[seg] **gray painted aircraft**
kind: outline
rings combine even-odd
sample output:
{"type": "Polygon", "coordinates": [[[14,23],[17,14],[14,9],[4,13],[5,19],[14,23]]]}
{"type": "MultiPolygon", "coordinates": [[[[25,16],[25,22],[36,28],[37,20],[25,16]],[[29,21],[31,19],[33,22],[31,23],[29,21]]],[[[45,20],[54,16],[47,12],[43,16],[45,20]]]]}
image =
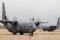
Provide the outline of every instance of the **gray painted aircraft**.
{"type": "Polygon", "coordinates": [[[51,32],[55,30],[60,27],[60,18],[58,18],[57,25],[49,26],[43,26],[43,24],[41,29],[44,31],[50,31],[48,32],[52,31],[51,32]]]}
{"type": "MultiPolygon", "coordinates": [[[[20,33],[22,35],[25,33],[31,33],[29,34],[33,35],[33,33],[36,29],[36,27],[40,24],[38,23],[43,23],[45,22],[40,22],[28,21],[29,22],[21,21],[14,20],[12,21],[8,20],[7,16],[6,15],[5,6],[3,1],[2,8],[2,20],[0,20],[1,23],[4,24],[4,25],[8,31],[14,33],[12,34],[20,33]]],[[[33,19],[34,21],[34,18],[33,19]]]]}

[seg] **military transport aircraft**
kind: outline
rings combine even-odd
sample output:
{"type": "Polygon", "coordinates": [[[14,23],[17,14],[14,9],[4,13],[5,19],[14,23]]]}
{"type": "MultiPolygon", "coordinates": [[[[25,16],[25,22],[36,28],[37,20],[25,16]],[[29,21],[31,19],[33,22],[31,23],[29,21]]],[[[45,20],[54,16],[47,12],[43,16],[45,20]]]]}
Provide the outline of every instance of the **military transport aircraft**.
{"type": "Polygon", "coordinates": [[[57,25],[45,26],[42,25],[41,29],[44,31],[48,31],[51,32],[55,30],[60,27],[60,18],[58,18],[57,25]]]}
{"type": "MultiPolygon", "coordinates": [[[[31,33],[29,34],[33,35],[33,33],[36,29],[36,28],[39,24],[40,23],[46,23],[44,22],[38,22],[30,21],[24,22],[26,21],[20,21],[14,20],[12,21],[8,20],[7,16],[6,15],[4,2],[3,1],[2,8],[2,20],[0,20],[1,23],[4,24],[4,25],[8,31],[14,33],[12,34],[20,33],[22,35],[25,33],[31,33]]],[[[34,21],[34,18],[33,19],[34,21]]]]}

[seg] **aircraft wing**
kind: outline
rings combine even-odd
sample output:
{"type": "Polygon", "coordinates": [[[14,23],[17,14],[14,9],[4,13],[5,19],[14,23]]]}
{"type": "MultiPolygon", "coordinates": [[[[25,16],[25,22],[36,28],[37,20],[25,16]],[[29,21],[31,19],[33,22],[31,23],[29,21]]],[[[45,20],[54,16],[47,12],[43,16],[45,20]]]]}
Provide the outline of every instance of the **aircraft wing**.
{"type": "Polygon", "coordinates": [[[14,21],[4,20],[0,20],[1,23],[7,22],[5,23],[12,23],[16,21],[14,21]]]}
{"type": "Polygon", "coordinates": [[[49,23],[47,22],[34,22],[37,23],[49,23]]]}
{"type": "Polygon", "coordinates": [[[38,22],[41,23],[49,23],[47,22],[38,22]]]}

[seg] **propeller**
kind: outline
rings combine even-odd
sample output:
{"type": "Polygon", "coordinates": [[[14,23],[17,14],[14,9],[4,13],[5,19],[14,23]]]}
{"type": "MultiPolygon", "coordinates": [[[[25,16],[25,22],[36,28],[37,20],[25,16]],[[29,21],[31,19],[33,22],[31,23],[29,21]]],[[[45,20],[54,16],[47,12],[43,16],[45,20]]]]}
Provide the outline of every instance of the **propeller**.
{"type": "Polygon", "coordinates": [[[15,17],[14,16],[13,21],[17,21],[17,18],[15,17]]]}

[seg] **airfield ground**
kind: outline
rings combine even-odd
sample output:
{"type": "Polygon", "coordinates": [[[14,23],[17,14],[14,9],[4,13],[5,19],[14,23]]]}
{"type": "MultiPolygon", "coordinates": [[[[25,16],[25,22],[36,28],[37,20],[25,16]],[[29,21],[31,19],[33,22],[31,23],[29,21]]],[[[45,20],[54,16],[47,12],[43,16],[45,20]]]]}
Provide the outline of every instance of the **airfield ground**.
{"type": "Polygon", "coordinates": [[[35,31],[33,36],[30,36],[26,34],[22,35],[19,35],[19,33],[16,35],[11,35],[13,34],[9,32],[5,29],[0,29],[0,40],[60,40],[60,30],[56,30],[52,32],[46,32],[48,31],[44,32],[39,29],[36,31],[35,31]]]}

